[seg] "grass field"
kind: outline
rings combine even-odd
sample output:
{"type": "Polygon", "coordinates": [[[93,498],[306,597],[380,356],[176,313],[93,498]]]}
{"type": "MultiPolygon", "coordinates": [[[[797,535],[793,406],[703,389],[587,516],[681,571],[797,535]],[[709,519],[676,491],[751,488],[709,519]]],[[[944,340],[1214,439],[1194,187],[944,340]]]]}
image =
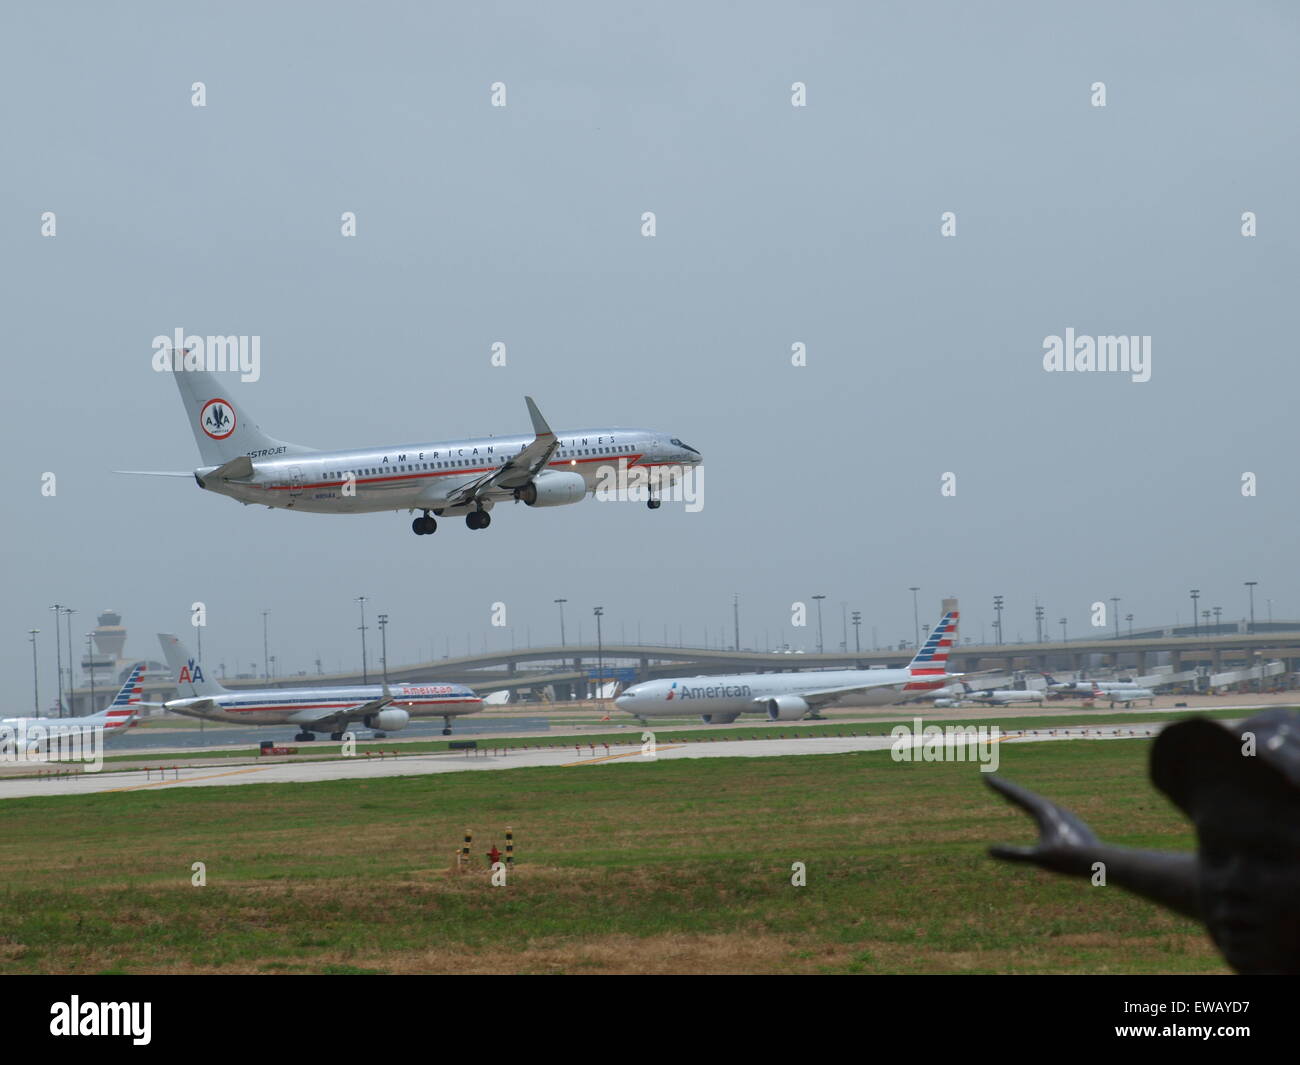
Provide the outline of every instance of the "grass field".
{"type": "MultiPolygon", "coordinates": [[[[5,801],[0,858],[0,972],[485,972],[654,973],[1223,972],[1224,967],[1200,928],[1112,887],[1100,888],[989,859],[988,843],[1031,841],[1031,822],[986,788],[971,763],[894,763],[885,751],[866,754],[559,767],[296,785],[256,785],[5,801]],[[508,823],[515,829],[519,861],[506,887],[491,887],[483,854],[508,823]],[[466,826],[475,829],[475,867],[464,876],[450,874],[451,856],[466,826]],[[806,862],[807,887],[791,887],[791,864],[806,862]],[[191,864],[206,862],[207,887],[191,886],[191,864]]],[[[1193,845],[1186,823],[1147,782],[1145,740],[1003,745],[1001,773],[1070,805],[1111,843],[1175,849],[1193,845]]]]}

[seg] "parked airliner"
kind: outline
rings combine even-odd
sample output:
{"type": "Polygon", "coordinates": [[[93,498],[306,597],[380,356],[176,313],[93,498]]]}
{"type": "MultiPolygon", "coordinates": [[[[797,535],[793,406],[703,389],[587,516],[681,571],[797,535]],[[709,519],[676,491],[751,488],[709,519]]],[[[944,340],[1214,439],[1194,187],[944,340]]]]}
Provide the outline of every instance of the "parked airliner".
{"type": "Polygon", "coordinates": [[[105,739],[121,736],[136,722],[141,705],[141,695],[146,664],[141,661],[133,667],[122,687],[106,709],[98,713],[80,717],[57,718],[39,717],[12,718],[0,720],[0,726],[15,730],[21,727],[30,737],[40,728],[48,735],[67,735],[96,728],[102,728],[105,739]]]}
{"type": "Polygon", "coordinates": [[[453,684],[409,684],[230,691],[206,675],[204,670],[175,635],[159,634],[158,638],[180,696],[163,704],[168,711],[207,720],[258,725],[296,724],[300,730],[295,739],[300,742],[315,740],[314,732],[329,730],[331,740],[341,740],[349,722],[358,722],[381,734],[406,728],[412,716],[443,716],[443,735],[451,735],[451,717],[479,711],[483,700],[467,687],[453,684]]]}
{"type": "Polygon", "coordinates": [[[756,673],[653,680],[633,685],[615,699],[615,706],[640,718],[675,716],[699,713],[706,724],[730,724],[742,713],[764,712],[770,721],[790,721],[851,694],[879,692],[891,702],[902,693],[940,689],[961,675],[946,673],[950,648],[956,645],[959,615],[956,599],[945,600],[943,617],[906,669],[834,670],[782,673],[756,673]]]}
{"type": "MultiPolygon", "coordinates": [[[[494,504],[514,500],[535,508],[577,503],[620,468],[650,479],[648,507],[658,509],[665,490],[684,478],[688,469],[702,464],[702,454],[676,437],[649,429],[599,428],[553,432],[530,397],[525,398],[534,434],[324,451],[281,441],[263,433],[233,396],[231,383],[204,369],[184,369],[184,351],[173,356],[172,370],[204,464],[192,472],[199,487],[249,504],[319,513],[358,513],[407,510],[423,512],[411,524],[417,536],[434,533],[437,517],[464,516],[469,529],[487,529],[494,504]]],[[[186,472],[133,470],[117,472],[190,477],[186,472]]]]}

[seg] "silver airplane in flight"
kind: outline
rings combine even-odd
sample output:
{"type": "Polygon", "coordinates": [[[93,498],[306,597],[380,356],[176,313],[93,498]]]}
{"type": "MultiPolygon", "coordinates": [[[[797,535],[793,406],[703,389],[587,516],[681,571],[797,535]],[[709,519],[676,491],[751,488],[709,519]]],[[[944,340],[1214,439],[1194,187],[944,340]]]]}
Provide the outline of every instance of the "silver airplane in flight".
{"type": "Polygon", "coordinates": [[[900,669],[828,670],[786,673],[758,673],[652,680],[633,685],[614,699],[616,707],[642,719],[699,713],[705,724],[730,724],[742,713],[763,712],[770,721],[794,721],[821,707],[852,695],[863,695],[881,702],[894,702],[902,695],[941,689],[962,675],[946,672],[949,655],[958,638],[959,613],[956,599],[945,599],[943,616],[908,666],[900,669]]]}
{"type": "MultiPolygon", "coordinates": [[[[204,369],[184,369],[184,352],[173,354],[172,370],[204,464],[192,472],[199,487],[249,504],[319,513],[422,512],[411,524],[417,536],[434,533],[438,517],[463,516],[469,529],[487,529],[495,503],[514,501],[536,508],[578,503],[617,470],[637,471],[648,481],[648,507],[659,508],[654,485],[670,486],[703,461],[699,451],[662,431],[609,427],[553,432],[530,397],[525,397],[534,434],[338,450],[318,450],[278,440],[264,433],[233,396],[232,382],[204,369]]],[[[134,470],[117,472],[169,476],[191,476],[188,472],[134,470]]]]}
{"type": "Polygon", "coordinates": [[[255,725],[297,725],[300,730],[295,739],[300,742],[315,740],[314,732],[329,730],[331,740],[341,740],[349,722],[356,721],[380,734],[405,728],[413,716],[443,716],[443,735],[451,735],[451,717],[479,711],[483,700],[467,687],[447,683],[378,685],[230,691],[208,676],[175,635],[159,634],[158,638],[180,697],[162,704],[169,711],[207,720],[255,725]]]}

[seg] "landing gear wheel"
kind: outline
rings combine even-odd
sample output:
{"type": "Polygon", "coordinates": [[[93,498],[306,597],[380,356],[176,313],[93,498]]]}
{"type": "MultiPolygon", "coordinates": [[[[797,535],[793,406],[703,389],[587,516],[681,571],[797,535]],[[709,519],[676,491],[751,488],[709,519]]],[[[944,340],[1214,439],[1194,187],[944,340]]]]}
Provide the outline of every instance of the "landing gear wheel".
{"type": "Polygon", "coordinates": [[[294,736],[295,742],[310,742],[315,740],[315,735],[310,732],[300,732],[294,736]]]}
{"type": "Polygon", "coordinates": [[[452,734],[450,716],[444,715],[444,727],[441,734],[445,736],[452,734]]]}
{"type": "Polygon", "coordinates": [[[475,510],[466,514],[465,518],[467,526],[472,530],[478,530],[487,528],[490,524],[491,520],[490,514],[486,511],[482,510],[475,510]]]}
{"type": "Polygon", "coordinates": [[[650,509],[658,509],[661,505],[661,500],[652,498],[647,501],[647,507],[650,509]]]}
{"type": "Polygon", "coordinates": [[[344,734],[341,732],[333,732],[329,735],[331,740],[337,742],[342,740],[344,734]]]}
{"type": "Polygon", "coordinates": [[[435,519],[429,516],[427,511],[424,516],[414,519],[412,523],[412,530],[417,535],[426,535],[434,533],[438,527],[435,519]]]}
{"type": "Polygon", "coordinates": [[[451,735],[453,731],[449,728],[444,728],[442,731],[442,735],[447,736],[451,735]]]}
{"type": "Polygon", "coordinates": [[[377,731],[372,734],[372,739],[382,739],[386,738],[386,733],[377,731]]]}

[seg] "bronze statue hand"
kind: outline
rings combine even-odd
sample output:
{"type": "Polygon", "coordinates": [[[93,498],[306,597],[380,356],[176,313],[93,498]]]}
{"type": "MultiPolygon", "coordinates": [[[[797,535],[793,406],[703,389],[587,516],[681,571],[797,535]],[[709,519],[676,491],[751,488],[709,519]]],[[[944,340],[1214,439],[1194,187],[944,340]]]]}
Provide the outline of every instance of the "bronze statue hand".
{"type": "Polygon", "coordinates": [[[996,845],[989,849],[994,857],[1010,861],[1030,862],[1054,871],[1077,874],[1085,871],[1100,842],[1091,829],[1074,814],[1029,790],[993,774],[985,778],[988,785],[1034,817],[1041,834],[1037,844],[1031,847],[996,845]]]}

